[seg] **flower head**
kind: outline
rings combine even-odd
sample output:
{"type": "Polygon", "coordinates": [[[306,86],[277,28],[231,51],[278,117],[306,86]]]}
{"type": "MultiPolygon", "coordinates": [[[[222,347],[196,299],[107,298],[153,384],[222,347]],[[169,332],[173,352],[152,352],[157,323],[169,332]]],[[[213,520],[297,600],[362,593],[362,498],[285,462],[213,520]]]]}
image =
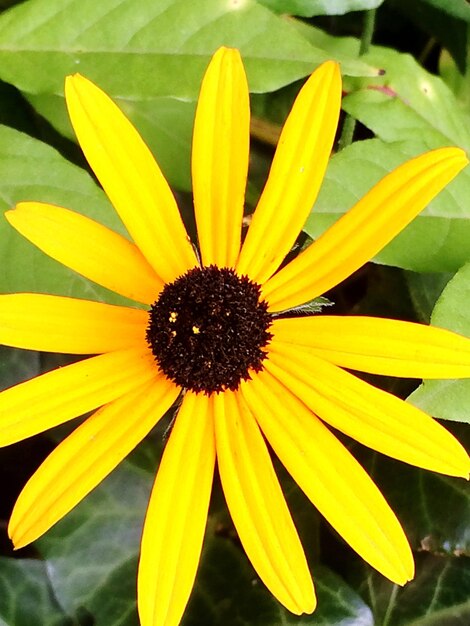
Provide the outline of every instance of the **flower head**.
{"type": "Polygon", "coordinates": [[[315,606],[314,589],[304,553],[272,464],[265,440],[316,507],[366,561],[399,585],[413,577],[412,553],[400,524],[372,480],[327,426],[332,426],[376,450],[420,467],[457,476],[468,476],[469,460],[462,447],[442,426],[416,408],[354,376],[343,368],[386,375],[437,378],[470,376],[470,340],[441,329],[385,319],[323,315],[289,317],[285,311],[312,300],[342,281],[379,251],[466,165],[467,159],[459,148],[443,148],[413,159],[384,178],[340,220],[290,263],[281,267],[314,204],[332,147],[340,109],[341,87],[339,67],[331,61],[320,66],[304,85],[286,121],[266,185],[242,244],[242,222],[249,147],[249,97],[243,66],[237,50],[222,48],[215,53],[203,80],[195,121],[192,161],[194,200],[200,260],[188,238],[174,198],[150,152],[118,107],[96,86],[79,74],[66,79],[66,98],[72,124],[89,163],[128,230],[132,241],[81,215],[60,207],[34,202],[21,203],[6,215],[12,226],[49,255],[89,279],[147,307],[122,306],[41,294],[0,295],[0,341],[8,346],[93,356],[13,387],[0,394],[0,443],[5,446],[88,412],[96,411],[57,447],[25,486],[12,514],[8,532],[17,548],[33,541],[65,515],[139,443],[179,397],[182,402],[163,455],[149,503],[143,532],[138,585],[139,612],[142,626],[178,625],[196,578],[216,461],[227,504],[245,551],[266,587],[293,613],[312,612],[315,606]]]}

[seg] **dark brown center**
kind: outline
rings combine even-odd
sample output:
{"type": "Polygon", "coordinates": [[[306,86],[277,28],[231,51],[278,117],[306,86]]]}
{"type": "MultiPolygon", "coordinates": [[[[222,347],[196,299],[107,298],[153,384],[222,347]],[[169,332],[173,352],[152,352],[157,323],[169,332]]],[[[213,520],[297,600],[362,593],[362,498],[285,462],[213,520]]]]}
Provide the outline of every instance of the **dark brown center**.
{"type": "Polygon", "coordinates": [[[231,269],[212,266],[191,269],[173,282],[166,285],[149,311],[149,322],[146,338],[157,363],[166,376],[183,388],[209,395],[229,389],[236,390],[241,380],[250,378],[250,370],[259,371],[266,356],[264,349],[272,337],[269,328],[273,320],[267,310],[267,303],[260,299],[260,286],[245,276],[239,276],[231,269]]]}

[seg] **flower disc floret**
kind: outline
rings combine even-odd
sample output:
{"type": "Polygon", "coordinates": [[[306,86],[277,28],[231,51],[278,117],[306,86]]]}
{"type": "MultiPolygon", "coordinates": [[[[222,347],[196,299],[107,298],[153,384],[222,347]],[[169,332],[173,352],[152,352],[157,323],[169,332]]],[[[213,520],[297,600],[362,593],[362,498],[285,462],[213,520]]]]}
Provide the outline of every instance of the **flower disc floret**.
{"type": "Polygon", "coordinates": [[[265,348],[272,336],[269,330],[272,320],[265,301],[260,299],[260,286],[245,276],[238,276],[234,270],[211,265],[203,268],[193,268],[173,282],[165,286],[156,302],[151,306],[146,337],[156,361],[167,377],[185,389],[210,394],[228,389],[236,391],[241,380],[250,379],[250,370],[260,371],[266,355],[265,348]]]}

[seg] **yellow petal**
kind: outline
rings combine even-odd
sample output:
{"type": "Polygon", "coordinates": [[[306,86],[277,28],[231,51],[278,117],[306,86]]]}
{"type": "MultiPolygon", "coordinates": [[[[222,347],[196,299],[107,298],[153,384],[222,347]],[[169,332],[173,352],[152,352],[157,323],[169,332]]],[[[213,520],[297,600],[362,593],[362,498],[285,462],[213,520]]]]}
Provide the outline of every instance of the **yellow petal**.
{"type": "Polygon", "coordinates": [[[368,446],[383,453],[416,466],[450,475],[468,477],[470,470],[470,461],[465,451],[456,439],[437,422],[417,408],[382,390],[378,389],[330,363],[316,357],[312,353],[273,342],[267,366],[271,372],[321,418],[339,430],[368,446]]]}
{"type": "Polygon", "coordinates": [[[9,534],[16,548],[21,548],[39,537],[71,510],[121,462],[148,433],[175,401],[180,390],[161,374],[157,379],[127,394],[94,413],[58,446],[43,463],[24,487],[16,503],[9,524],[9,534]]]}
{"type": "Polygon", "coordinates": [[[246,553],[260,577],[274,596],[294,614],[312,613],[316,604],[312,581],[300,541],[271,462],[270,456],[258,427],[241,395],[226,391],[213,397],[218,466],[223,489],[232,518],[246,553]]]}
{"type": "Polygon", "coordinates": [[[141,626],[178,626],[190,595],[199,562],[207,516],[215,462],[215,448],[213,418],[210,398],[204,395],[187,392],[162,458],[148,508],[143,532],[138,579],[138,606],[141,626]]]}
{"type": "Polygon", "coordinates": [[[104,226],[90,219],[72,211],[52,205],[36,202],[24,202],[18,204],[14,210],[4,213],[10,224],[26,238],[51,257],[85,277],[113,291],[131,299],[148,304],[154,302],[163,284],[135,244],[104,226]]]}
{"type": "Polygon", "coordinates": [[[33,350],[75,354],[98,354],[144,344],[145,332],[148,321],[148,313],[141,310],[97,302],[43,294],[26,293],[0,295],[0,344],[33,350]]]}
{"type": "Polygon", "coordinates": [[[205,74],[202,84],[195,117],[192,153],[192,172],[195,215],[203,265],[234,266],[239,253],[246,181],[248,168],[250,108],[247,81],[239,51],[221,47],[214,55],[205,74]]]}
{"type": "Polygon", "coordinates": [[[321,185],[333,144],[338,121],[341,99],[341,78],[338,65],[331,61],[320,66],[312,75],[301,90],[285,123],[273,161],[267,182],[255,212],[237,264],[238,274],[247,274],[252,280],[263,283],[274,273],[292,247],[312,208],[321,185]]]}
{"type": "Polygon", "coordinates": [[[339,316],[316,315],[312,317],[275,319],[271,331],[279,343],[308,348],[311,353],[338,365],[350,369],[383,375],[416,378],[449,378],[470,377],[470,339],[441,328],[396,320],[356,316],[345,317],[339,316]]]}
{"type": "Polygon", "coordinates": [[[348,451],[311,411],[272,375],[266,370],[253,375],[252,380],[242,382],[241,391],[274,451],[301,488],[320,512],[359,555],[384,575],[397,584],[403,584],[412,578],[414,570],[412,554],[408,542],[398,521],[378,489],[364,470],[348,451]]]}
{"type": "Polygon", "coordinates": [[[52,371],[10,388],[0,393],[0,446],[8,445],[44,431],[110,402],[155,378],[158,370],[148,349],[138,349],[134,348],[93,357],[52,371]]]}
{"type": "Polygon", "coordinates": [[[151,153],[135,129],[112,100],[93,83],[77,73],[66,78],[65,94],[71,122],[86,158],[133,239],[163,282],[170,282],[198,263],[187,236],[173,195],[151,153]]]}
{"type": "Polygon", "coordinates": [[[270,302],[270,311],[280,311],[309,301],[337,285],[374,256],[404,228],[458,173],[468,162],[464,152],[457,148],[443,148],[426,153],[403,164],[385,177],[316,241],[263,286],[263,295],[270,302]]]}

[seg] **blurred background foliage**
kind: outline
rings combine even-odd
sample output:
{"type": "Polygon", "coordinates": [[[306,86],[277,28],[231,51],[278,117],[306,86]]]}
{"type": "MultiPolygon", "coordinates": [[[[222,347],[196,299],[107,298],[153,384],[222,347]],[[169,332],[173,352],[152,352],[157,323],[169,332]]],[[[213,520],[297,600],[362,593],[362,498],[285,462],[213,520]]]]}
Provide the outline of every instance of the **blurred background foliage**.
{"type": "MultiPolygon", "coordinates": [[[[304,78],[321,62],[330,57],[340,61],[344,79],[342,126],[321,193],[305,228],[304,242],[317,236],[386,173],[411,156],[439,146],[458,145],[470,152],[470,4],[463,0],[149,0],[0,0],[0,207],[2,212],[21,200],[42,200],[72,208],[123,232],[123,228],[89,170],[76,143],[66,113],[63,91],[64,76],[79,71],[96,82],[118,102],[149,144],[176,193],[185,216],[191,221],[190,148],[193,118],[200,81],[211,54],[222,44],[241,48],[252,93],[252,147],[247,203],[252,210],[263,185],[281,125],[304,78]]],[[[183,626],[272,626],[291,624],[334,626],[463,626],[470,623],[470,492],[465,481],[438,476],[383,457],[342,438],[371,473],[402,521],[416,555],[417,576],[404,590],[393,585],[362,563],[317,513],[280,466],[279,474],[310,561],[320,601],[313,616],[296,617],[285,611],[262,586],[241,549],[216,482],[201,566],[183,626]]],[[[163,446],[164,424],[156,428],[130,458],[38,543],[13,555],[5,528],[14,501],[23,484],[68,428],[60,428],[0,451],[1,498],[0,503],[0,626],[137,626],[135,582],[140,533],[150,488],[163,446]]],[[[468,167],[403,233],[373,260],[328,295],[338,314],[368,314],[433,323],[470,335],[470,174],[468,167]]],[[[2,218],[0,222],[0,292],[28,291],[53,293],[116,302],[119,298],[55,263],[18,236],[2,218]]],[[[374,382],[443,419],[464,444],[469,445],[470,381],[412,381],[374,377],[374,382]]],[[[69,357],[0,348],[0,387],[7,387],[70,361],[69,357]]]]}

